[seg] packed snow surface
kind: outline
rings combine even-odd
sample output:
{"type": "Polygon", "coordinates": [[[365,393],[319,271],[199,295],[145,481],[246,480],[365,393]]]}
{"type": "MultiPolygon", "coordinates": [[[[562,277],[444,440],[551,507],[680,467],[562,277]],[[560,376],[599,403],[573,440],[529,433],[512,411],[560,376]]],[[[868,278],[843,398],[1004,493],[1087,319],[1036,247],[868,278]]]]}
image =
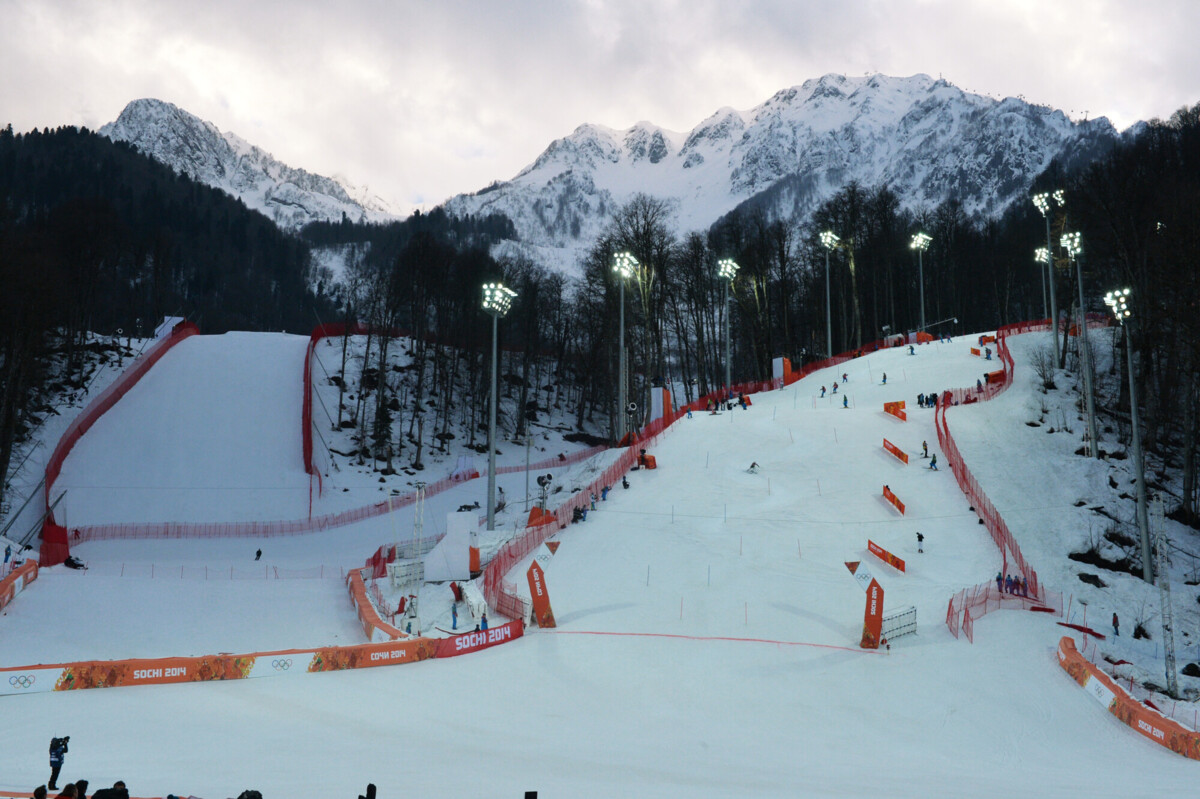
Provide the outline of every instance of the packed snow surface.
{"type": "MultiPolygon", "coordinates": [[[[124,778],[136,795],[232,796],[251,786],[270,796],[356,796],[374,781],[381,797],[420,796],[676,796],[1124,796],[1192,791],[1200,766],[1143,740],[1105,711],[1058,667],[1053,649],[1064,630],[1048,615],[998,611],[976,622],[974,645],[952,638],[944,623],[947,601],[957,590],[995,577],[1001,558],[949,472],[926,469],[920,443],[939,456],[931,411],[915,407],[916,394],[970,385],[990,369],[962,340],[877,352],[752,399],[750,409],[682,419],[652,447],[659,468],[631,473],[585,521],[560,531],[558,553],[542,564],[559,626],[471,656],[395,667],[252,680],[4,697],[0,733],[0,789],[29,790],[46,780],[46,741],[55,734],[73,736],[63,776],[103,786],[124,778]],[[895,641],[889,653],[858,650],[865,596],[843,564],[863,560],[884,587],[886,611],[916,606],[920,632],[895,641]],[[908,561],[902,574],[867,554],[868,538],[908,561]],[[884,401],[907,400],[907,423],[882,413],[884,401]],[[881,499],[886,484],[908,505],[903,516],[881,499]],[[911,456],[907,466],[881,448],[885,437],[911,456]]],[[[8,608],[0,623],[0,666],[90,658],[179,655],[361,642],[349,601],[334,571],[355,565],[414,524],[412,507],[347,528],[286,538],[93,542],[74,549],[92,567],[86,574],[52,567],[8,608]],[[273,568],[295,579],[267,579],[273,568]]],[[[208,505],[271,519],[296,517],[302,339],[243,334],[189,339],[164,361],[75,447],[62,481],[93,491],[70,515],[206,518],[208,505]]],[[[1018,380],[996,401],[949,411],[952,432],[1041,574],[1065,593],[1082,587],[1031,535],[1028,508],[1040,509],[1039,531],[1066,536],[1079,524],[1074,503],[1090,479],[1066,437],[1023,425],[1039,394],[1022,357],[1034,334],[1015,338],[1018,380]]],[[[482,498],[483,479],[429,498],[424,524],[444,527],[445,513],[482,498]]],[[[523,474],[501,477],[511,496],[523,496],[523,474]]],[[[587,481],[588,468],[557,476],[567,486],[587,481]]],[[[364,505],[380,497],[365,481],[356,490],[364,505]]],[[[511,533],[521,510],[511,507],[499,525],[511,533]]],[[[509,446],[501,466],[523,461],[523,451],[509,446]]],[[[450,605],[422,600],[436,616],[450,605]]]]}

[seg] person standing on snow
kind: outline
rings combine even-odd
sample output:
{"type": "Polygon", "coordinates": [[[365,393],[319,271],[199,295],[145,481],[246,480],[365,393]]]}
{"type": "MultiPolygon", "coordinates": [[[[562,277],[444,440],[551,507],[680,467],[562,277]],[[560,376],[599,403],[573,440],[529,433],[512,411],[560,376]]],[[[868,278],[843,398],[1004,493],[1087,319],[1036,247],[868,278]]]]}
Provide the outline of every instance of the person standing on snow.
{"type": "Polygon", "coordinates": [[[929,468],[932,470],[936,471],[938,470],[937,463],[937,459],[936,454],[931,456],[931,460],[929,468]]]}
{"type": "Polygon", "coordinates": [[[882,385],[886,385],[887,380],[887,376],[885,371],[882,375],[882,385]]]}
{"type": "Polygon", "coordinates": [[[844,409],[848,409],[848,397],[844,395],[843,398],[843,407],[844,409]]]}
{"type": "Polygon", "coordinates": [[[918,545],[918,552],[923,554],[923,543],[924,537],[922,533],[918,532],[916,534],[918,545]]]}
{"type": "Polygon", "coordinates": [[[842,381],[843,383],[848,382],[848,373],[843,373],[842,377],[842,381]]]}
{"type": "Polygon", "coordinates": [[[458,615],[457,608],[456,604],[452,604],[452,630],[457,630],[458,615]]]}
{"type": "Polygon", "coordinates": [[[996,581],[998,592],[1003,592],[1003,573],[999,571],[996,576],[996,581]]]}
{"type": "Polygon", "coordinates": [[[1112,619],[1112,624],[1114,632],[1114,637],[1119,637],[1119,620],[1118,615],[1114,611],[1112,619]]]}
{"type": "Polygon", "coordinates": [[[49,764],[52,771],[50,779],[47,785],[49,790],[58,790],[56,784],[57,779],[65,759],[65,755],[68,751],[69,735],[61,738],[56,737],[52,738],[49,748],[49,764]]]}
{"type": "Polygon", "coordinates": [[[923,452],[922,458],[929,458],[928,447],[927,442],[923,440],[922,444],[923,452]]]}
{"type": "Polygon", "coordinates": [[[832,385],[832,392],[830,393],[836,394],[838,390],[838,384],[835,380],[832,385]]]}
{"type": "Polygon", "coordinates": [[[820,389],[821,393],[821,398],[824,398],[826,393],[826,387],[822,385],[820,389]]]}

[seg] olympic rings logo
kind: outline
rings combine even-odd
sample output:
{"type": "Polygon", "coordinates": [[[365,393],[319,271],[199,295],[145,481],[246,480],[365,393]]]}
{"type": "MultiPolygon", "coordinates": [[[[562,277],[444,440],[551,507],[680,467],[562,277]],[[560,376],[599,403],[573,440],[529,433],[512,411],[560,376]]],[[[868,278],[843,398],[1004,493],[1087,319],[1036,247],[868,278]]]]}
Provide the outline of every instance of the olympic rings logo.
{"type": "Polygon", "coordinates": [[[292,659],[287,658],[285,659],[275,659],[271,661],[272,668],[278,671],[285,671],[291,668],[292,663],[292,659]]]}
{"type": "Polygon", "coordinates": [[[22,689],[30,688],[36,681],[36,676],[22,674],[20,675],[14,675],[10,676],[8,681],[12,687],[22,689]]]}

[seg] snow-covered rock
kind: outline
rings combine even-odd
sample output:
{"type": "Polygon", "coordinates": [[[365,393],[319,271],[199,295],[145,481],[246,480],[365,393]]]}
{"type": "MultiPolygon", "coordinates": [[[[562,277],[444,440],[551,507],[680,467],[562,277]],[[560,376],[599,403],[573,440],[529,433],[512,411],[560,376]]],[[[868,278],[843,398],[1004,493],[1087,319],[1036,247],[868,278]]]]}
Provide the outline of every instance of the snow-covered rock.
{"type": "Polygon", "coordinates": [[[200,182],[222,190],[274,220],[281,228],[293,230],[314,221],[340,221],[344,215],[352,221],[375,222],[396,218],[395,212],[366,187],[356,187],[342,180],[317,175],[281,163],[268,153],[230,132],[223,133],[215,126],[169,103],[153,99],[143,99],[130,102],[115,121],[102,127],[99,133],[115,141],[128,142],[145,154],[200,182]]]}

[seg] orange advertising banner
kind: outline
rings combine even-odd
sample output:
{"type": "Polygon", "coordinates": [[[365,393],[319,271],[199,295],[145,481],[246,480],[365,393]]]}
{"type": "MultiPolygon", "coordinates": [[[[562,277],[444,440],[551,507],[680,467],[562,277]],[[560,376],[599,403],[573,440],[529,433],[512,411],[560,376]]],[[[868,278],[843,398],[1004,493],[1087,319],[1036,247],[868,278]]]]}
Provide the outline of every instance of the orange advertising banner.
{"type": "Polygon", "coordinates": [[[1058,656],[1060,665],[1084,690],[1121,721],[1139,734],[1177,754],[1200,761],[1200,734],[1188,729],[1130,697],[1114,680],[1085,658],[1077,651],[1074,640],[1065,636],[1059,641],[1058,656]]]}
{"type": "Polygon", "coordinates": [[[527,570],[527,577],[534,610],[534,617],[539,627],[546,628],[552,628],[556,626],[555,621],[548,594],[543,569],[535,559],[527,570]]]}
{"type": "Polygon", "coordinates": [[[884,412],[894,416],[904,421],[907,421],[907,417],[905,411],[905,401],[900,401],[896,402],[888,402],[884,404],[884,412]]]}
{"type": "Polygon", "coordinates": [[[883,495],[887,501],[897,508],[902,515],[905,513],[905,505],[890,489],[886,484],[883,488],[883,495]]]}
{"type": "Polygon", "coordinates": [[[886,439],[883,439],[883,448],[891,454],[906,464],[909,463],[908,455],[886,439]]]}
{"type": "Polygon", "coordinates": [[[980,356],[981,354],[981,350],[977,348],[973,347],[970,350],[971,354],[976,356],[980,356]]]}
{"type": "Polygon", "coordinates": [[[862,639],[860,643],[860,648],[876,649],[880,646],[884,598],[884,591],[877,581],[872,579],[866,591],[866,601],[862,639]]]}
{"type": "Polygon", "coordinates": [[[6,607],[26,586],[38,577],[38,566],[35,560],[26,560],[23,564],[14,569],[0,581],[0,609],[6,607]]]}
{"type": "Polygon", "coordinates": [[[990,384],[1003,384],[1005,374],[1003,370],[997,370],[986,374],[986,382],[990,384]]]}
{"type": "Polygon", "coordinates": [[[905,561],[901,559],[878,545],[869,539],[868,544],[869,551],[885,562],[902,572],[905,572],[905,561]]]}

